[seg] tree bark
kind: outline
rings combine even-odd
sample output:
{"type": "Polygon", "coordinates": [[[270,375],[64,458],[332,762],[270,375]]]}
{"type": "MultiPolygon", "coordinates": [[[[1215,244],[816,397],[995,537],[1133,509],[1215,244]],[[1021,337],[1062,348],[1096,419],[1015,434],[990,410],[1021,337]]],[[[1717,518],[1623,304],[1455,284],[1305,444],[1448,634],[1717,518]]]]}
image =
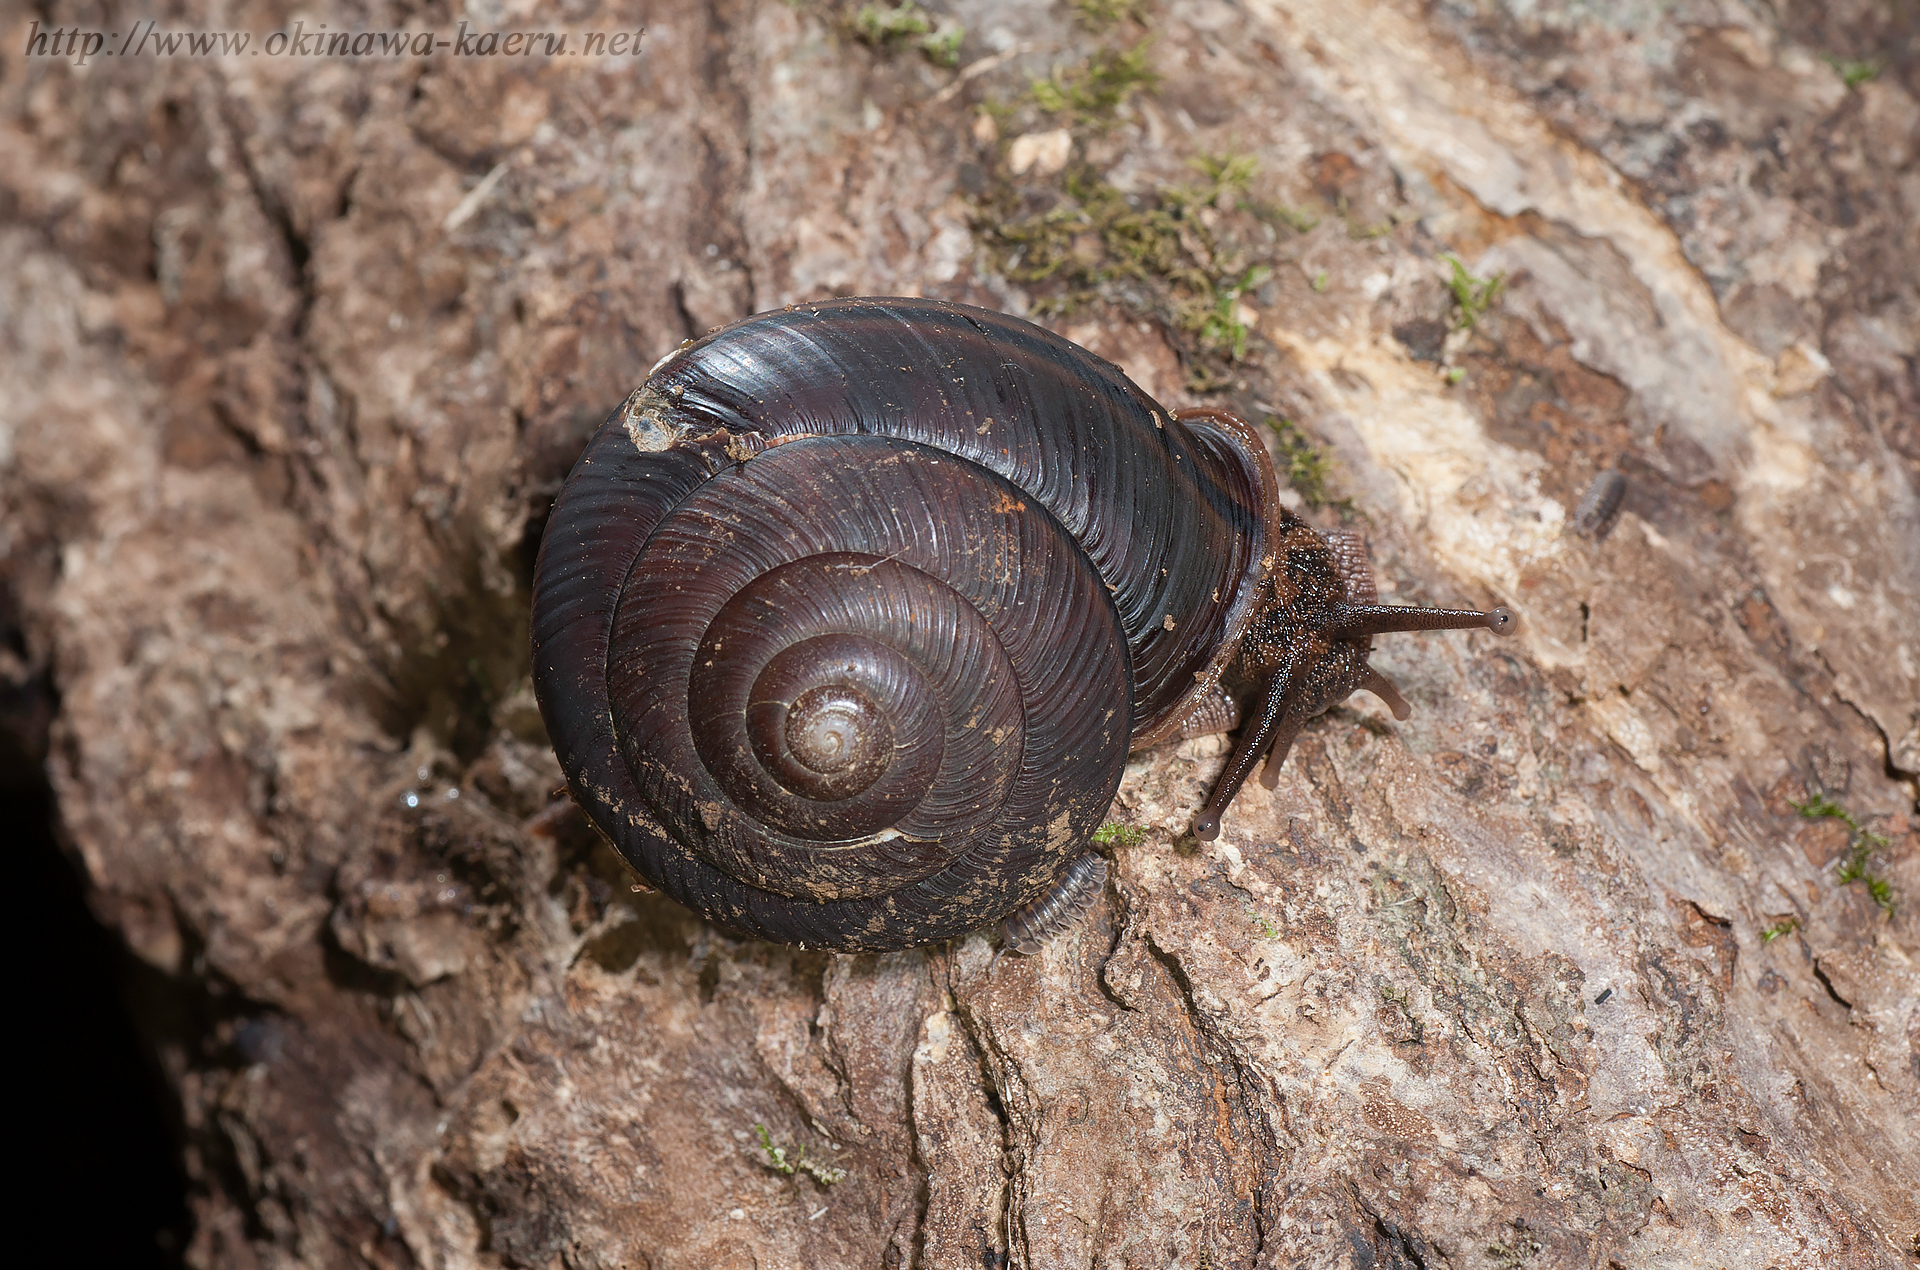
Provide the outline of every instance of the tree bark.
{"type": "MultiPolygon", "coordinates": [[[[330,29],[646,31],[638,57],[21,57],[38,17],[9,19],[0,74],[1,576],[24,635],[0,670],[58,695],[45,762],[97,912],[166,983],[171,1024],[155,1038],[186,1126],[196,1266],[1908,1266],[1920,1259],[1920,819],[1920,17],[1910,4],[1420,5],[1407,0],[1179,0],[1117,16],[961,0],[929,9],[964,28],[955,70],[903,38],[865,42],[853,6],[665,0],[641,10],[303,8],[330,29]],[[1113,884],[1094,918],[1035,957],[991,963],[987,937],[890,956],[837,956],[730,940],[653,894],[549,799],[561,783],[527,685],[527,582],[547,505],[591,429],[680,340],[759,309],[855,293],[921,294],[1029,312],[1119,363],[1158,399],[1292,420],[1280,455],[1321,524],[1361,528],[1389,601],[1507,603],[1521,634],[1384,636],[1376,658],[1415,706],[1405,724],[1359,697],[1306,728],[1275,790],[1243,793],[1212,845],[1185,834],[1225,750],[1213,737],[1135,755],[1112,816],[1142,832],[1113,848],[1113,884]],[[1167,233],[1209,281],[1121,263],[1097,216],[1049,279],[1009,236],[1047,208],[1169,208],[1232,156],[1254,159],[1167,233]],[[1035,78],[1070,91],[1144,39],[1155,85],[1054,111],[1035,78]],[[1583,537],[1568,518],[1604,469],[1629,482],[1611,531],[1583,537]],[[766,1143],[846,1176],[775,1169],[766,1143]]],[[[245,9],[255,40],[295,20],[245,9]]]]}

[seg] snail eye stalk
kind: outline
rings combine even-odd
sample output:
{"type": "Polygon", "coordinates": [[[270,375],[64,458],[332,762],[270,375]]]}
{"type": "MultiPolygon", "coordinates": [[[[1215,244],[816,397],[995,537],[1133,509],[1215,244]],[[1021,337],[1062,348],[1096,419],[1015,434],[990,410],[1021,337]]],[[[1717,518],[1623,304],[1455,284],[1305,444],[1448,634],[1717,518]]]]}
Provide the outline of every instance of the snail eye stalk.
{"type": "Polygon", "coordinates": [[[1324,631],[1330,638],[1347,640],[1360,639],[1384,633],[1485,628],[1503,636],[1512,634],[1517,625],[1514,615],[1502,606],[1486,611],[1361,604],[1338,605],[1324,631]]]}

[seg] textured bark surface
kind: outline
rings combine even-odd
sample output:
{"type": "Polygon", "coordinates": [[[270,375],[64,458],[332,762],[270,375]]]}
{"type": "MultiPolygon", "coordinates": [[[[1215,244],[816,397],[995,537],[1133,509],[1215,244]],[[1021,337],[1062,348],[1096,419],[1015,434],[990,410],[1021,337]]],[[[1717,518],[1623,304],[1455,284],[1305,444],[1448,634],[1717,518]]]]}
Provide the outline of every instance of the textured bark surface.
{"type": "MultiPolygon", "coordinates": [[[[459,13],[321,4],[302,17],[331,27],[647,29],[639,59],[26,59],[18,9],[0,44],[0,561],[10,702],[56,692],[45,759],[97,912],[168,985],[160,1047],[186,1128],[197,1266],[1903,1266],[1920,1260],[1920,821],[1920,17],[1909,3],[1494,4],[1491,0],[1171,0],[1101,28],[1070,9],[956,0],[961,70],[854,38],[850,8],[680,1],[544,15],[512,0],[459,13]],[[1313,213],[1265,230],[1225,202],[1197,215],[1273,270],[1225,311],[1251,330],[1219,393],[1191,395],[1201,337],[1118,283],[1052,325],[1120,363],[1162,401],[1284,413],[1331,455],[1330,488],[1369,539],[1386,600],[1510,604],[1522,634],[1383,637],[1376,658],[1415,706],[1406,724],[1358,698],[1306,729],[1275,791],[1248,790],[1204,849],[1182,834],[1224,752],[1211,737],[1134,758],[1113,817],[1139,827],[1093,920],[1035,957],[990,963],[984,937],[907,955],[843,957],[730,941],[653,895],[548,802],[559,780],[527,687],[525,591],[546,505],[589,431],[683,337],[749,312],[828,294],[921,293],[1019,312],[1057,292],[1010,283],[994,208],[1044,209],[1074,168],[1147,199],[1226,151],[1258,160],[1246,198],[1313,213]],[[1159,84],[1096,119],[1023,106],[1031,79],[1144,37],[1159,84]],[[1507,286],[1470,331],[1450,333],[1445,251],[1507,286]],[[1589,478],[1611,464],[1630,478],[1622,517],[1599,539],[1568,526],[1589,478]],[[754,1131],[845,1178],[772,1170],[754,1131]],[[1859,824],[1796,812],[1816,792],[1859,824]],[[1850,861],[1891,888],[1885,914],[1850,861]]],[[[273,31],[282,16],[245,5],[172,23],[273,31]]]]}

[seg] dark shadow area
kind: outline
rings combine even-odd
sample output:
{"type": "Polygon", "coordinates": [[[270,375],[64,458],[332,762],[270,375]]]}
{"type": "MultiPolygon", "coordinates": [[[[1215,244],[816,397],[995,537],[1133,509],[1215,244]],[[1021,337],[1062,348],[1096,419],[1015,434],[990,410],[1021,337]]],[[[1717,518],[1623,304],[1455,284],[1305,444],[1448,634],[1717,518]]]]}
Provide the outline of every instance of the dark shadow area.
{"type": "Polygon", "coordinates": [[[0,679],[0,838],[11,876],[11,910],[1,922],[15,951],[7,957],[12,1002],[8,1012],[9,1155],[16,1161],[8,1188],[16,1264],[135,1267],[179,1267],[191,1228],[172,1095],[130,1009],[142,968],[120,940],[97,922],[87,907],[82,878],[60,849],[54,827],[54,799],[44,774],[44,724],[52,712],[41,681],[11,684],[0,679]]]}

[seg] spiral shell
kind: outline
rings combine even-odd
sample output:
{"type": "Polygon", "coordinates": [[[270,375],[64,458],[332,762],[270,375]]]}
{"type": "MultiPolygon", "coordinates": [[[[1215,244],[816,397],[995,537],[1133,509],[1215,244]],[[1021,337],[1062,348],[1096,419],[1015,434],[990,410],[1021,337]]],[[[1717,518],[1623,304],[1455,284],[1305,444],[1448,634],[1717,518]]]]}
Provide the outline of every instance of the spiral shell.
{"type": "Polygon", "coordinates": [[[669,355],[592,440],[554,507],[535,572],[535,690],[575,797],[637,870],[670,895],[734,932],[812,946],[881,950],[937,941],[986,925],[1040,896],[1082,851],[1110,804],[1128,748],[1168,736],[1231,659],[1251,606],[1274,489],[1262,450],[1235,420],[1175,420],[1110,365],[1040,328],[988,311],[924,300],[853,300],[751,317],[669,355]]]}

